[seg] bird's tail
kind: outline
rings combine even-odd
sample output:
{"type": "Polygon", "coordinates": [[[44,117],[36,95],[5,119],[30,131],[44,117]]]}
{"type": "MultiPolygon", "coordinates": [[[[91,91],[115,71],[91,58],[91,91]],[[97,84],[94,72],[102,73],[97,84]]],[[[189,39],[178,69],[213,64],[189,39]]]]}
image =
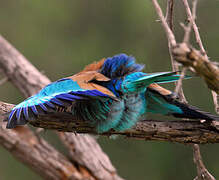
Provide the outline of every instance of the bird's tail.
{"type": "MultiPolygon", "coordinates": [[[[173,82],[179,80],[180,76],[177,72],[166,72],[152,73],[148,74],[140,72],[136,72],[138,73],[134,73],[127,76],[123,84],[124,93],[125,92],[135,92],[140,91],[148,86],[153,83],[164,83],[173,82]]],[[[186,76],[183,78],[190,78],[190,76],[186,76]]]]}
{"type": "MultiPolygon", "coordinates": [[[[147,74],[144,76],[134,81],[136,82],[133,83],[140,84],[145,84],[143,85],[147,86],[152,83],[158,83],[158,84],[162,83],[166,83],[173,82],[179,80],[180,76],[180,75],[176,73],[178,72],[161,72],[157,73],[153,73],[147,74]]],[[[184,76],[184,78],[190,78],[190,76],[186,76],[188,75],[184,76]]]]}
{"type": "Polygon", "coordinates": [[[147,112],[157,113],[165,115],[171,115],[175,117],[182,118],[198,119],[211,120],[218,120],[219,122],[219,116],[211,114],[211,113],[203,111],[194,106],[188,105],[190,104],[180,102],[180,101],[173,97],[173,94],[169,91],[157,85],[153,85],[155,86],[149,86],[145,94],[145,97],[147,101],[147,107],[146,105],[147,112]]]}

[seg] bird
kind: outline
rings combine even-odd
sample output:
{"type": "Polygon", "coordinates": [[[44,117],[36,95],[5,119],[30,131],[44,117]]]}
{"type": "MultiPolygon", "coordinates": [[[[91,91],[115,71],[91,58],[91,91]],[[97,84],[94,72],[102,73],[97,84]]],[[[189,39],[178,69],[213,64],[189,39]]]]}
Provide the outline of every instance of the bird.
{"type": "MultiPolygon", "coordinates": [[[[9,114],[7,120],[7,128],[11,129],[17,126],[23,125],[43,114],[50,113],[56,113],[60,111],[68,110],[73,116],[85,121],[91,126],[95,128],[98,133],[103,133],[111,130],[122,131],[132,128],[145,115],[152,113],[173,116],[179,118],[202,119],[208,121],[219,120],[218,116],[203,111],[194,106],[182,102],[174,96],[173,92],[160,86],[159,84],[173,82],[180,79],[178,72],[165,72],[147,73],[143,72],[144,65],[136,63],[135,57],[122,53],[109,58],[102,59],[87,66],[77,74],[55,81],[46,86],[36,94],[30,97],[14,107],[9,114]]],[[[185,76],[186,79],[191,76],[185,76]]]]}

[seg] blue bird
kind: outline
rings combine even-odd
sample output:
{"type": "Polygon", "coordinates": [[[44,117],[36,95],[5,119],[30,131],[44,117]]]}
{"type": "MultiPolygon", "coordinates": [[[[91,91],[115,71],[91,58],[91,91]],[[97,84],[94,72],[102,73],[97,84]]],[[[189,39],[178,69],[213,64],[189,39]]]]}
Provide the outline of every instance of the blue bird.
{"type": "Polygon", "coordinates": [[[83,120],[88,122],[91,126],[95,127],[97,132],[100,133],[108,131],[111,129],[122,131],[131,128],[141,117],[149,112],[178,117],[183,118],[201,119],[210,120],[219,119],[217,116],[202,111],[197,108],[181,102],[174,98],[172,92],[159,86],[158,84],[172,82],[179,80],[179,75],[175,72],[143,73],[142,71],[145,65],[137,64],[134,57],[123,54],[119,54],[89,65],[79,73],[69,77],[61,79],[50,84],[45,87],[38,93],[22,102],[13,108],[9,115],[8,119],[7,128],[13,128],[19,125],[23,125],[40,115],[47,113],[56,113],[61,109],[72,113],[72,115],[83,120]]]}

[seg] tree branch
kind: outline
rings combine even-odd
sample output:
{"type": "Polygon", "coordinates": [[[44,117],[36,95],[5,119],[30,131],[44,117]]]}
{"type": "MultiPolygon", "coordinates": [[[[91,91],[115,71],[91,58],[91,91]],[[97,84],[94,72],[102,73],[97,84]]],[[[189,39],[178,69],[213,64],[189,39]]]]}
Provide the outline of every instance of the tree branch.
{"type": "Polygon", "coordinates": [[[187,18],[188,16],[189,21],[191,24],[195,33],[196,41],[198,44],[201,50],[201,53],[206,56],[204,57],[207,59],[206,51],[205,50],[201,40],[198,28],[195,22],[196,11],[197,1],[198,0],[192,1],[194,2],[193,6],[194,10],[193,8],[193,13],[192,13],[187,0],[182,0],[183,3],[186,10],[187,18]]]}
{"type": "MultiPolygon", "coordinates": [[[[174,24],[173,22],[174,15],[173,17],[174,11],[174,0],[168,0],[167,3],[166,14],[166,18],[165,18],[168,25],[171,31],[174,32],[174,26],[173,28],[174,24]]],[[[175,71],[179,71],[179,66],[177,62],[176,60],[175,62],[174,56],[172,52],[172,48],[170,40],[168,38],[168,47],[171,60],[172,70],[175,71]]],[[[182,88],[177,88],[179,89],[175,91],[176,93],[175,95],[179,97],[180,101],[181,100],[185,99],[184,92],[183,94],[182,88]]],[[[176,88],[177,86],[177,84],[180,84],[176,82],[175,81],[176,88]]],[[[181,77],[180,82],[182,79],[181,77]]],[[[185,100],[184,102],[186,102],[185,100]]]]}
{"type": "Polygon", "coordinates": [[[19,160],[27,165],[40,175],[46,179],[56,180],[65,179],[69,179],[80,180],[88,178],[90,179],[94,179],[86,169],[82,171],[74,166],[67,158],[57,151],[43,139],[34,135],[34,133],[26,126],[19,127],[12,130],[5,129],[6,123],[2,121],[3,116],[1,115],[3,114],[13,107],[13,105],[7,104],[1,104],[0,113],[0,144],[19,160]]]}
{"type": "Polygon", "coordinates": [[[198,176],[193,180],[216,180],[208,171],[205,166],[202,160],[202,159],[199,146],[196,144],[193,145],[193,149],[194,163],[196,164],[197,168],[198,176]]]}
{"type": "Polygon", "coordinates": [[[161,21],[163,27],[166,33],[166,35],[170,44],[172,47],[176,46],[176,40],[174,35],[167,22],[158,3],[156,0],[152,0],[153,3],[156,11],[161,21]]]}
{"type": "MultiPolygon", "coordinates": [[[[0,69],[19,90],[27,97],[36,93],[42,88],[50,82],[50,81],[46,76],[41,74],[32,64],[11,45],[2,37],[0,35],[0,69]]],[[[93,138],[88,135],[86,141],[78,135],[74,140],[75,143],[80,143],[85,145],[83,147],[79,146],[75,146],[74,149],[75,152],[80,152],[77,158],[73,157],[71,153],[70,153],[71,159],[76,165],[92,179],[103,179],[101,180],[110,179],[117,180],[121,179],[117,174],[115,169],[109,160],[109,158],[106,162],[106,155],[101,149],[97,143],[93,138]],[[89,155],[89,161],[86,159],[89,155]],[[99,156],[97,159],[97,155],[99,156]],[[83,162],[83,164],[79,163],[83,162]],[[92,165],[95,164],[95,166],[92,165]]],[[[69,133],[58,134],[61,139],[69,139],[69,133]]],[[[70,152],[71,152],[74,145],[73,143],[71,147],[66,142],[64,143],[70,152]]],[[[24,161],[21,161],[28,165],[35,162],[35,158],[34,160],[33,157],[30,157],[30,162],[29,164],[24,161]]],[[[10,134],[11,130],[4,130],[5,135],[10,134]]],[[[23,141],[22,136],[18,136],[18,142],[23,141]]],[[[33,134],[29,128],[27,131],[33,134]]],[[[23,145],[17,142],[18,146],[23,145]]],[[[7,104],[3,104],[3,107],[7,106],[7,104]]],[[[14,154],[19,153],[15,150],[14,154]]],[[[37,169],[33,169],[38,173],[37,169]]],[[[18,135],[21,132],[17,132],[18,135]]],[[[26,158],[25,156],[22,158],[26,158]]]]}
{"type": "MultiPolygon", "coordinates": [[[[195,33],[196,39],[202,51],[205,55],[205,59],[207,56],[203,46],[201,40],[196,23],[195,24],[196,14],[197,0],[193,0],[193,4],[192,13],[191,11],[187,0],[182,0],[184,4],[188,16],[189,22],[187,26],[181,23],[182,27],[183,27],[185,32],[183,40],[183,43],[187,45],[188,44],[190,40],[191,28],[193,27],[195,33]]],[[[194,179],[196,180],[200,179],[201,180],[215,180],[215,179],[208,171],[205,167],[201,157],[199,145],[195,144],[193,144],[193,151],[194,161],[196,165],[197,169],[198,176],[194,179]]],[[[184,66],[181,74],[180,79],[176,84],[175,92],[177,96],[178,92],[179,92],[179,97],[181,101],[186,102],[187,102],[183,92],[182,85],[182,79],[184,76],[187,66],[185,68],[184,66]]],[[[173,61],[173,53],[170,44],[169,37],[168,39],[168,44],[170,56],[171,57],[172,67],[173,70],[179,70],[179,69],[178,65],[174,62],[173,61]]],[[[218,112],[217,94],[216,93],[212,91],[216,112],[218,112]]],[[[167,13],[169,13],[169,10],[172,3],[174,3],[169,0],[167,2],[167,13]]],[[[168,24],[171,30],[172,30],[173,25],[171,23],[171,19],[169,19],[169,23],[168,24]]],[[[168,15],[165,16],[168,17],[168,15]]],[[[173,13],[172,16],[173,18],[173,13]]]]}
{"type": "MultiPolygon", "coordinates": [[[[203,123],[199,121],[187,121],[179,120],[181,121],[153,120],[147,120],[143,121],[139,121],[133,129],[127,130],[123,132],[117,131],[111,131],[101,134],[106,136],[117,135],[121,135],[130,138],[135,138],[143,140],[166,141],[182,143],[195,143],[199,144],[214,143],[219,143],[219,130],[216,128],[214,123],[218,124],[218,122],[213,121],[213,124],[207,123],[203,123]]],[[[72,116],[72,114],[63,112],[64,113],[48,114],[40,116],[35,120],[31,121],[30,124],[36,127],[40,127],[46,129],[51,129],[58,130],[64,132],[73,132],[82,133],[97,134],[95,128],[90,126],[88,123],[72,116]]],[[[0,108],[8,105],[5,103],[1,103],[0,108]]],[[[8,108],[7,110],[8,112],[12,109],[8,108]]]]}
{"type": "Polygon", "coordinates": [[[161,21],[163,27],[166,33],[166,35],[171,46],[171,50],[175,60],[187,67],[189,67],[193,68],[196,73],[204,79],[209,88],[213,90],[217,93],[219,94],[219,69],[215,64],[208,60],[207,56],[202,54],[202,53],[186,43],[176,43],[175,37],[173,33],[169,27],[165,19],[161,9],[157,1],[158,0],[152,0],[153,3],[156,11],[161,21]]]}

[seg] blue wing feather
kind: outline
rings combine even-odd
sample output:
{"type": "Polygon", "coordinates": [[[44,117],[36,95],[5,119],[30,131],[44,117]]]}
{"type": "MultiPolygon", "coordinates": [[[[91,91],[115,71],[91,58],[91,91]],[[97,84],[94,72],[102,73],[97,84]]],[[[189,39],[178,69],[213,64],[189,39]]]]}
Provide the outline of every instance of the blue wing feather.
{"type": "Polygon", "coordinates": [[[64,78],[48,85],[44,88],[37,94],[27,99],[16,106],[13,109],[10,114],[8,119],[9,119],[8,123],[7,128],[12,128],[16,126],[24,123],[24,121],[20,121],[21,117],[25,119],[23,120],[28,120],[38,115],[43,114],[52,110],[56,109],[56,106],[60,106],[65,107],[68,105],[70,105],[73,101],[81,99],[87,99],[92,97],[96,98],[103,97],[109,97],[109,95],[103,93],[95,89],[96,90],[90,90],[84,89],[79,86],[77,82],[67,78],[64,78]],[[66,103],[69,102],[71,103],[66,103]]]}
{"type": "Polygon", "coordinates": [[[37,109],[35,105],[29,107],[31,108],[31,109],[35,115],[38,115],[38,113],[37,109]]]}
{"type": "Polygon", "coordinates": [[[48,101],[45,101],[45,104],[51,108],[53,108],[54,110],[55,106],[53,103],[52,103],[48,101]]]}
{"type": "Polygon", "coordinates": [[[27,120],[29,118],[28,107],[29,106],[25,107],[24,107],[23,112],[24,114],[24,116],[27,120]]]}
{"type": "Polygon", "coordinates": [[[64,103],[55,97],[50,100],[51,102],[60,106],[64,106],[64,103]]]}
{"type": "Polygon", "coordinates": [[[48,108],[42,103],[39,104],[39,105],[44,111],[48,111],[48,108]]]}
{"type": "Polygon", "coordinates": [[[69,94],[65,93],[67,94],[61,94],[56,96],[57,98],[65,100],[72,101],[80,99],[85,99],[85,98],[78,96],[74,95],[67,93],[69,94]]]}
{"type": "Polygon", "coordinates": [[[19,120],[21,116],[22,108],[23,107],[19,108],[16,112],[16,118],[19,120]]]}
{"type": "Polygon", "coordinates": [[[9,122],[11,120],[16,112],[16,109],[14,109],[14,111],[13,109],[9,115],[9,122]]]}

